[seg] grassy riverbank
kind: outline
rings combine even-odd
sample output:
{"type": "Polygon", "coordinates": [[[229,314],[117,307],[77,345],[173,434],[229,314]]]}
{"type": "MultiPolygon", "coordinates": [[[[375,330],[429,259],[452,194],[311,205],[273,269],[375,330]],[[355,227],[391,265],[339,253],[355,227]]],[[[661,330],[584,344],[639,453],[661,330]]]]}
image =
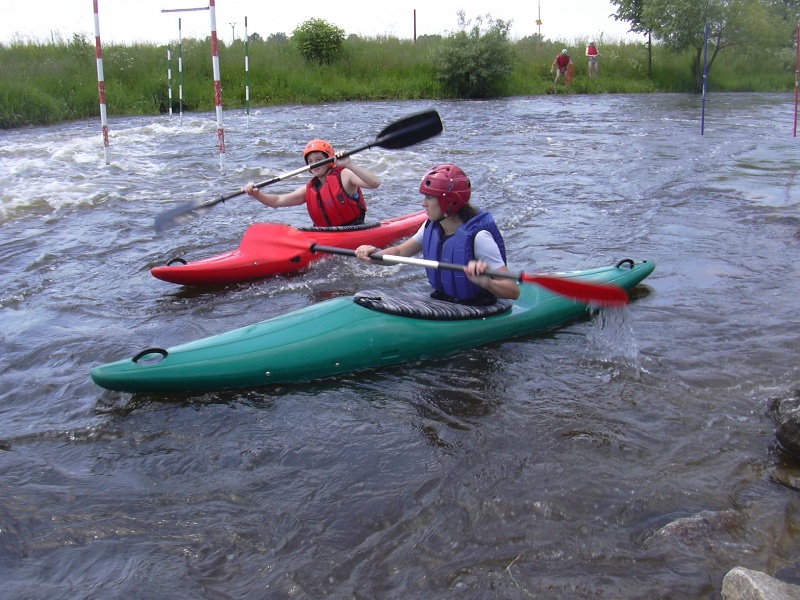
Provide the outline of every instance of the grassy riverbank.
{"type": "MultiPolygon", "coordinates": [[[[345,42],[345,58],[330,66],[305,63],[285,38],[248,43],[250,105],[307,104],[353,100],[444,98],[450,97],[435,77],[431,57],[441,37],[421,38],[416,42],[389,37],[363,39],[352,35],[345,42]]],[[[20,42],[0,46],[0,129],[99,116],[95,47],[77,35],[71,41],[52,40],[48,43],[20,42]]],[[[583,55],[587,40],[548,42],[528,38],[510,43],[517,57],[504,95],[543,95],[554,90],[549,67],[560,48],[567,46],[575,64],[574,93],[692,92],[691,55],[675,55],[657,46],[652,53],[652,77],[648,77],[648,52],[645,43],[597,40],[600,53],[600,79],[589,80],[583,55]]],[[[104,46],[103,61],[108,115],[158,114],[169,110],[166,46],[137,44],[104,46]]],[[[733,52],[720,54],[709,76],[708,91],[747,91],[788,92],[794,88],[794,52],[789,47],[770,60],[733,52]]],[[[208,111],[214,108],[210,51],[208,40],[183,40],[183,111],[208,111]]],[[[245,107],[244,42],[219,46],[224,108],[245,107]]],[[[178,48],[176,43],[171,48],[173,106],[178,106],[178,48]]]]}

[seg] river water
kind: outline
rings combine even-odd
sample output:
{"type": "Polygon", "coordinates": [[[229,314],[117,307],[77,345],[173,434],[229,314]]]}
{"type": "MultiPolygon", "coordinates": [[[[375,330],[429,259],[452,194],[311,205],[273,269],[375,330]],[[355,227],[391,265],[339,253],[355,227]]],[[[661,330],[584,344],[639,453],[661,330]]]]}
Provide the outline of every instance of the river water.
{"type": "MultiPolygon", "coordinates": [[[[797,580],[800,570],[800,492],[785,483],[797,476],[798,464],[778,450],[766,408],[768,397],[786,394],[800,379],[798,332],[800,217],[798,141],[792,137],[792,96],[762,94],[710,95],[702,136],[698,95],[524,96],[488,102],[370,102],[226,112],[227,170],[219,170],[214,116],[206,114],[111,119],[109,165],[105,166],[97,120],[0,132],[0,569],[4,598],[718,598],[724,573],[738,565],[797,580]],[[336,256],[302,273],[216,288],[186,288],[155,280],[148,270],[178,255],[193,260],[235,248],[247,225],[260,219],[305,226],[309,218],[298,208],[271,211],[244,196],[158,236],[153,217],[187,200],[211,198],[298,168],[304,143],[321,136],[343,149],[366,144],[388,123],[429,107],[440,111],[445,133],[409,150],[366,150],[353,158],[382,177],[384,184],[366,195],[374,219],[419,209],[418,178],[433,163],[456,162],[472,177],[474,204],[492,211],[506,237],[511,269],[562,271],[602,266],[626,258],[654,260],[657,270],[633,292],[629,308],[602,311],[555,331],[487,346],[454,356],[310,383],[193,395],[134,395],[104,391],[91,382],[89,369],[153,346],[166,347],[239,327],[335,296],[375,287],[426,289],[424,274],[414,267],[379,267],[336,256]]],[[[271,187],[284,192],[305,180],[302,176],[271,187]]]]}

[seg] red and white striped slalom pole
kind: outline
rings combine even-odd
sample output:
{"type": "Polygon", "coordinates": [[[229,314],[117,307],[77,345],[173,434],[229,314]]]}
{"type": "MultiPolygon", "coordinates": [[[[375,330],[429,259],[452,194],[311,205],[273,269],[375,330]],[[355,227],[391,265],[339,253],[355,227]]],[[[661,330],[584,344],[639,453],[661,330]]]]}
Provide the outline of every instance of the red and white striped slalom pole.
{"type": "Polygon", "coordinates": [[[171,52],[169,48],[167,50],[167,69],[168,91],[169,117],[173,117],[172,98],[172,80],[171,57],[171,52]]]}
{"type": "Polygon", "coordinates": [[[218,145],[220,162],[220,168],[224,173],[225,167],[225,148],[221,96],[220,72],[218,52],[218,43],[216,27],[215,0],[209,0],[209,4],[211,25],[211,43],[212,59],[214,82],[214,90],[217,124],[218,145]]]}
{"type": "Polygon", "coordinates": [[[109,148],[107,117],[107,113],[105,97],[104,79],[101,44],[99,29],[98,0],[93,0],[95,35],[96,58],[97,68],[98,90],[104,151],[104,161],[107,166],[109,161],[108,146],[109,148]]]}
{"type": "Polygon", "coordinates": [[[249,71],[248,41],[247,24],[247,15],[244,18],[244,31],[245,75],[245,92],[246,114],[246,123],[249,128],[249,120],[250,112],[249,108],[250,100],[249,71]]]}

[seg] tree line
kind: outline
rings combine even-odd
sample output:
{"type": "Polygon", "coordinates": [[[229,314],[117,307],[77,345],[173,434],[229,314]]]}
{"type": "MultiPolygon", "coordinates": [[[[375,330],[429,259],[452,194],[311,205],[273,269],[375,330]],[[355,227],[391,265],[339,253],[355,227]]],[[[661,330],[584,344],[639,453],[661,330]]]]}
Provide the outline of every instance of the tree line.
{"type": "MultiPolygon", "coordinates": [[[[469,22],[460,11],[458,30],[447,35],[421,36],[415,40],[386,36],[362,38],[316,18],[299,25],[291,34],[249,35],[247,42],[219,43],[223,108],[240,108],[250,101],[259,106],[395,99],[474,99],[555,93],[550,67],[556,53],[566,46],[574,58],[575,74],[570,93],[692,92],[701,89],[704,25],[709,24],[709,64],[715,71],[707,83],[711,91],[789,92],[795,83],[794,31],[799,0],[612,0],[617,8],[616,18],[630,23],[631,30],[645,36],[642,41],[594,39],[602,49],[600,77],[589,80],[583,54],[588,38],[546,40],[536,35],[517,40],[508,39],[512,22],[493,19],[489,14],[469,22]],[[244,57],[249,53],[250,97],[245,90],[244,57]]],[[[0,129],[92,117],[99,115],[94,44],[88,35],[74,34],[70,40],[52,39],[46,43],[18,40],[0,46],[0,129]]],[[[206,111],[215,108],[210,82],[209,39],[183,39],[182,99],[167,93],[177,82],[173,64],[173,81],[168,86],[166,54],[177,47],[151,44],[108,45],[103,48],[108,114],[113,116],[155,114],[171,110],[206,111]]]]}
{"type": "Polygon", "coordinates": [[[678,53],[690,49],[692,57],[691,67],[696,89],[701,89],[704,70],[704,66],[709,72],[722,51],[734,51],[770,61],[770,52],[792,46],[796,41],[794,37],[800,15],[800,0],[610,0],[617,8],[613,18],[630,24],[630,31],[643,34],[647,39],[648,46],[652,49],[653,40],[678,53]],[[706,62],[706,38],[709,42],[706,62]]]}

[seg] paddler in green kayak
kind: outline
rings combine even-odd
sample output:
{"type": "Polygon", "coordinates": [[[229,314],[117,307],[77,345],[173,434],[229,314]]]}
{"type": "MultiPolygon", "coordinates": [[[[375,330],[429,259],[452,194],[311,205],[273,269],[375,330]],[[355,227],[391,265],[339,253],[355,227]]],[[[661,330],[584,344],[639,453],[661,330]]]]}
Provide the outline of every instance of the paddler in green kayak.
{"type": "MultiPolygon", "coordinates": [[[[315,227],[325,227],[355,225],[363,224],[367,208],[361,189],[375,189],[380,186],[381,180],[370,171],[353,163],[349,157],[341,158],[337,157],[334,161],[309,170],[313,176],[308,183],[297,188],[291,192],[279,195],[262,193],[251,181],[243,187],[242,191],[268,207],[275,208],[305,204],[315,227]]],[[[303,153],[304,160],[308,165],[336,156],[333,147],[325,140],[316,139],[308,142],[303,153]]]]}
{"type": "Polygon", "coordinates": [[[464,170],[453,164],[440,164],[428,170],[420,181],[419,191],[423,196],[422,204],[429,218],[413,236],[401,244],[381,250],[372,245],[363,245],[356,249],[356,256],[372,263],[369,255],[373,253],[410,257],[422,251],[424,259],[466,265],[463,272],[426,268],[429,280],[434,290],[432,298],[454,302],[477,305],[493,304],[497,298],[515,299],[519,298],[519,285],[514,279],[493,278],[482,274],[489,269],[508,272],[503,238],[491,214],[470,205],[471,189],[470,181],[464,170]]]}

